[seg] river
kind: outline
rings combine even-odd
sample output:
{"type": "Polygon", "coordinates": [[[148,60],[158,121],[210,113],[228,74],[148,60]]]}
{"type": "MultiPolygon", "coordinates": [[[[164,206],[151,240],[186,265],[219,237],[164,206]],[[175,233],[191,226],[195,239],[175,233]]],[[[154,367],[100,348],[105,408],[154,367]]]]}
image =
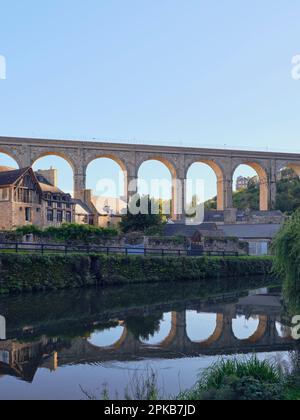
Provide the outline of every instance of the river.
{"type": "Polygon", "coordinates": [[[145,284],[105,289],[72,290],[4,297],[0,298],[0,400],[29,399],[64,399],[73,400],[86,398],[84,391],[99,398],[104,388],[108,389],[112,398],[123,398],[126,386],[138,375],[151,370],[157,375],[161,392],[166,396],[176,395],[182,390],[192,387],[200,373],[222,357],[246,357],[255,352],[262,359],[276,360],[282,363],[288,363],[292,351],[296,350],[296,344],[291,338],[291,331],[284,316],[280,289],[274,280],[263,278],[247,279],[191,283],[145,284]]]}

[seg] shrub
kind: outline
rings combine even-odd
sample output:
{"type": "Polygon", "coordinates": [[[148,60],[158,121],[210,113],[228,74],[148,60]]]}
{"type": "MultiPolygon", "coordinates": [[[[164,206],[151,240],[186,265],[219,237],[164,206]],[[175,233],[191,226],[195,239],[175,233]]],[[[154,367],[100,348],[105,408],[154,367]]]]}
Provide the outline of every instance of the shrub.
{"type": "Polygon", "coordinates": [[[153,214],[152,209],[152,200],[148,196],[143,197],[139,197],[133,200],[129,204],[127,214],[123,216],[120,225],[121,230],[125,233],[138,231],[143,232],[156,232],[154,233],[160,232],[163,226],[165,218],[161,212],[161,206],[159,203],[160,210],[160,214],[153,214]],[[136,214],[129,208],[135,203],[137,208],[146,208],[147,214],[140,213],[136,214]]]}
{"type": "Polygon", "coordinates": [[[205,371],[202,377],[191,391],[183,392],[178,399],[187,400],[279,400],[284,398],[284,379],[278,367],[266,361],[259,361],[255,355],[250,359],[245,361],[233,360],[223,360],[205,371]]]}
{"type": "Polygon", "coordinates": [[[284,292],[288,307],[291,313],[295,314],[299,313],[300,307],[300,211],[297,211],[285,224],[273,242],[274,266],[274,270],[276,274],[284,278],[284,292]]]}
{"type": "Polygon", "coordinates": [[[27,225],[29,226],[25,226],[17,228],[15,232],[18,234],[23,236],[32,234],[38,236],[42,236],[43,234],[43,230],[36,226],[32,225],[27,225]]]}
{"type": "Polygon", "coordinates": [[[111,239],[119,235],[119,231],[115,228],[101,228],[87,225],[71,224],[62,224],[62,227],[50,227],[43,230],[35,226],[26,226],[18,228],[16,231],[19,234],[25,235],[32,234],[39,238],[46,238],[55,241],[68,242],[66,243],[75,242],[89,243],[93,242],[96,243],[102,240],[106,240],[111,239]]]}

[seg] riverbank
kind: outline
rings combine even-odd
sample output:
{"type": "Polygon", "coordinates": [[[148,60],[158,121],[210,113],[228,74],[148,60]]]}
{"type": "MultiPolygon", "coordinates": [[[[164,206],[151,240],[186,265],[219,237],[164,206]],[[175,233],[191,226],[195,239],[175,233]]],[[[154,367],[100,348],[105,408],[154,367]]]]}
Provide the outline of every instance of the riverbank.
{"type": "MultiPolygon", "coordinates": [[[[299,366],[292,366],[292,372],[285,372],[279,362],[260,361],[257,356],[253,356],[245,360],[233,359],[228,360],[222,359],[204,371],[196,383],[193,388],[183,391],[177,396],[165,395],[160,388],[156,372],[148,368],[145,372],[133,375],[130,379],[130,383],[127,386],[125,394],[128,400],[158,401],[162,400],[177,401],[282,401],[300,400],[300,379],[299,366]]],[[[106,399],[110,399],[109,389],[105,388],[100,396],[86,392],[84,393],[88,400],[106,399]]]]}
{"type": "Polygon", "coordinates": [[[183,258],[167,258],[132,256],[127,257],[123,256],[87,255],[78,254],[64,255],[11,254],[0,254],[0,294],[80,288],[88,287],[93,285],[108,286],[142,283],[154,283],[158,282],[207,280],[217,278],[245,277],[259,275],[268,275],[272,272],[273,259],[269,257],[231,257],[223,258],[217,257],[183,258]]]}

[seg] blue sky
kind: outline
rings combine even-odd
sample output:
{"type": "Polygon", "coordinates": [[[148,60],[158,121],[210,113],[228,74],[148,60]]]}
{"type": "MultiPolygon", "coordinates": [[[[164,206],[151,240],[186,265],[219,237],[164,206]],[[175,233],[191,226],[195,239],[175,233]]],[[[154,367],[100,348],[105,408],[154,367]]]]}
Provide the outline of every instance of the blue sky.
{"type": "MultiPolygon", "coordinates": [[[[300,0],[271,0],[244,2],[238,0],[216,1],[187,0],[88,0],[84,2],[76,0],[54,0],[46,2],[2,0],[0,20],[0,55],[5,56],[7,63],[7,80],[0,80],[0,135],[45,137],[52,138],[97,139],[135,142],[182,145],[299,151],[300,129],[299,107],[300,97],[300,83],[291,77],[292,57],[300,53],[300,0]]],[[[103,163],[89,175],[89,186],[95,185],[96,179],[111,170],[109,164],[103,163]]],[[[213,193],[214,180],[209,170],[199,172],[208,179],[207,186],[208,195],[213,193]]],[[[68,188],[70,176],[62,176],[62,187],[68,188]]],[[[61,166],[54,158],[53,166],[61,166]]],[[[163,175],[157,166],[155,173],[163,175]]]]}

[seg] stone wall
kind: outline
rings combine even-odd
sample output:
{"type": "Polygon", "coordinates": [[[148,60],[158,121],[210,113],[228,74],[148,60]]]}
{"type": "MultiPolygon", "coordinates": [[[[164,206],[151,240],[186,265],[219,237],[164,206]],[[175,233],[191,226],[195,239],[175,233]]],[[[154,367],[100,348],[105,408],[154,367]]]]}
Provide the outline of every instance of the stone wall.
{"type": "Polygon", "coordinates": [[[7,230],[5,229],[10,229],[13,223],[13,206],[12,202],[0,202],[0,229],[7,230]]]}
{"type": "Polygon", "coordinates": [[[250,211],[244,210],[246,211],[237,211],[237,217],[236,221],[239,223],[254,224],[282,224],[286,221],[287,217],[280,211],[270,211],[266,212],[254,211],[250,211]]]}
{"type": "Polygon", "coordinates": [[[236,238],[213,238],[207,237],[203,239],[203,243],[204,251],[209,252],[221,252],[234,253],[238,253],[242,255],[249,255],[249,243],[241,241],[236,238]]]}
{"type": "MultiPolygon", "coordinates": [[[[132,233],[125,235],[121,235],[111,239],[104,239],[98,238],[97,241],[91,241],[89,245],[96,245],[104,247],[119,248],[132,247],[151,249],[156,250],[187,251],[191,249],[192,243],[190,239],[185,237],[145,237],[140,233],[132,233]]],[[[196,244],[201,247],[204,252],[217,252],[238,253],[243,255],[247,255],[249,251],[249,246],[247,242],[240,241],[236,238],[214,237],[203,236],[200,244],[196,244]]],[[[41,244],[41,243],[62,245],[62,242],[55,241],[54,239],[30,235],[20,236],[13,232],[0,232],[0,242],[21,242],[41,244]]],[[[80,242],[69,243],[70,246],[80,245],[80,242]]]]}
{"type": "Polygon", "coordinates": [[[0,230],[6,230],[13,229],[19,227],[25,226],[27,224],[33,225],[41,227],[44,226],[44,220],[45,214],[44,205],[34,204],[14,203],[16,202],[0,202],[0,230]],[[26,207],[31,209],[31,222],[26,222],[25,212],[26,207]]]}
{"type": "Polygon", "coordinates": [[[189,239],[184,237],[145,237],[144,243],[146,247],[152,249],[177,250],[181,250],[185,251],[189,248],[191,243],[189,239]]]}

